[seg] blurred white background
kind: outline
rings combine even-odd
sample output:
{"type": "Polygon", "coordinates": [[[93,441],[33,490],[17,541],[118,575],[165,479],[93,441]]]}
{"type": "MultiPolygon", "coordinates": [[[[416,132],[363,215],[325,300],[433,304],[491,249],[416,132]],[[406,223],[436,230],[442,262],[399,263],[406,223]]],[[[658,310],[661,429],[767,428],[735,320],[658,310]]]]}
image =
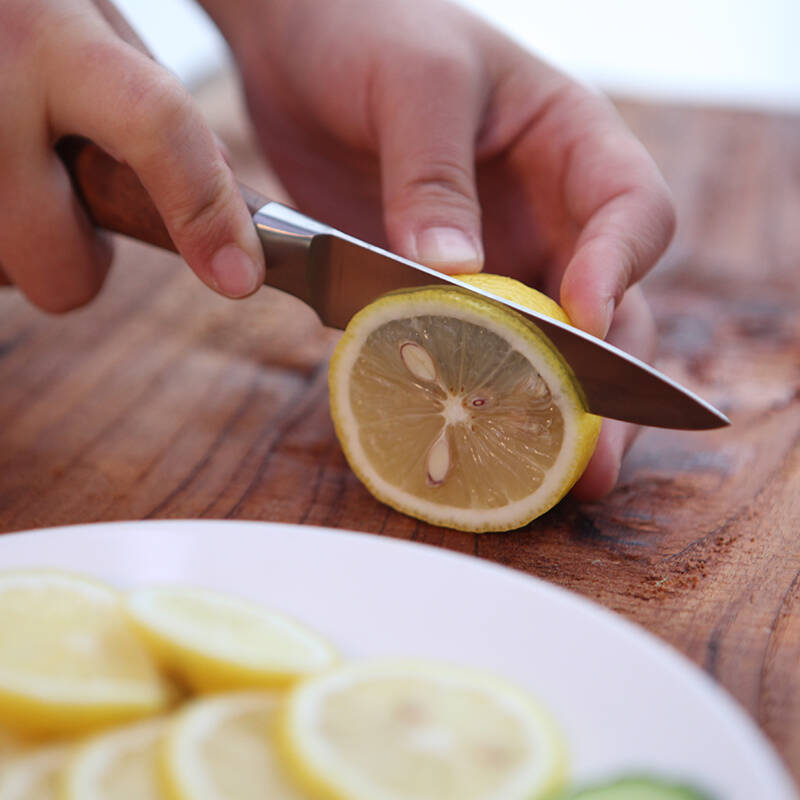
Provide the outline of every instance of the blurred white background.
{"type": "MultiPolygon", "coordinates": [[[[627,96],[747,107],[800,109],[800,0],[557,0],[458,0],[535,51],[583,81],[609,92],[627,96]]],[[[118,0],[118,4],[160,60],[191,85],[203,80],[224,64],[227,56],[223,40],[192,0],[118,0]]]]}

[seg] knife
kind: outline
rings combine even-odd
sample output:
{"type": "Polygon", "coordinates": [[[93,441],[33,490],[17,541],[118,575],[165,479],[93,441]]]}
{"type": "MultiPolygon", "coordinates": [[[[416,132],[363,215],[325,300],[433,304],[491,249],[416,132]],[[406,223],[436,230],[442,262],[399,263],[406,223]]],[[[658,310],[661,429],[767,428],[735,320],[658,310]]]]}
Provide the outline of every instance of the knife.
{"type": "MultiPolygon", "coordinates": [[[[312,307],[325,325],[343,329],[355,313],[373,300],[391,290],[438,284],[456,286],[512,308],[536,324],[565,358],[583,389],[588,410],[595,414],[647,426],[681,429],[711,429],[731,424],[726,416],[700,397],[638,359],[582,331],[348,235],[277,202],[271,201],[248,187],[239,185],[252,216],[267,259],[265,284],[294,295],[312,307]]],[[[79,137],[67,137],[59,142],[58,151],[69,171],[74,187],[95,225],[175,252],[175,247],[151,199],[132,170],[116,161],[95,144],[79,137]]]]}

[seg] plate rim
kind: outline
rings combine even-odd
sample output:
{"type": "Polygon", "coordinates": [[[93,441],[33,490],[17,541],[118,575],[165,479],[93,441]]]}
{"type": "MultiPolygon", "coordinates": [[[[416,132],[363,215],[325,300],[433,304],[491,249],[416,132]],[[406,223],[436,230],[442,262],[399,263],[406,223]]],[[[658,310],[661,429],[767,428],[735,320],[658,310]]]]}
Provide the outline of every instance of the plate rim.
{"type": "MultiPolygon", "coordinates": [[[[741,730],[758,749],[757,758],[799,799],[798,787],[784,759],[754,719],[731,693],[681,651],[646,628],[583,594],[503,564],[428,543],[342,528],[289,522],[248,520],[174,518],[176,519],[119,520],[67,524],[0,533],[0,561],[7,542],[34,538],[95,531],[120,536],[130,535],[129,527],[168,528],[185,531],[201,527],[209,529],[221,526],[237,529],[237,534],[250,530],[292,531],[301,535],[342,537],[360,546],[382,549],[400,549],[459,564],[493,574],[499,579],[523,586],[533,586],[537,591],[581,615],[593,618],[653,657],[683,680],[693,685],[694,690],[706,695],[716,708],[741,730]]],[[[47,556],[44,552],[42,568],[47,568],[47,556]]],[[[8,568],[0,563],[0,573],[8,568]]]]}

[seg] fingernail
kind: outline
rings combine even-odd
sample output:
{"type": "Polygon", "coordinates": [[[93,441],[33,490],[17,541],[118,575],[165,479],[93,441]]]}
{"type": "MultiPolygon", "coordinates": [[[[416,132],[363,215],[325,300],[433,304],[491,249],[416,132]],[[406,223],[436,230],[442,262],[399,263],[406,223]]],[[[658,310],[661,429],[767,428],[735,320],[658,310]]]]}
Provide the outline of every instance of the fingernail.
{"type": "Polygon", "coordinates": [[[212,278],[218,291],[230,297],[242,297],[250,294],[256,290],[260,283],[260,273],[255,263],[241,248],[234,244],[226,244],[214,254],[211,263],[212,278]]]}
{"type": "Polygon", "coordinates": [[[483,254],[479,246],[465,233],[461,229],[446,227],[431,227],[418,234],[416,238],[416,259],[426,265],[435,268],[449,268],[463,272],[479,272],[483,265],[483,254]]]}

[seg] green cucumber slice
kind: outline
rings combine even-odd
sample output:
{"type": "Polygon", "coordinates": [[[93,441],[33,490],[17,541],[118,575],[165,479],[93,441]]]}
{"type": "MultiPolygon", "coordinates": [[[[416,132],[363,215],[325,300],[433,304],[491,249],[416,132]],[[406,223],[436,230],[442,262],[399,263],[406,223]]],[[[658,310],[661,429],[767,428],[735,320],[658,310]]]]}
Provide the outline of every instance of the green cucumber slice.
{"type": "Polygon", "coordinates": [[[614,780],[610,782],[579,789],[567,795],[566,800],[714,800],[710,795],[683,784],[678,784],[644,776],[632,776],[614,780]]]}

